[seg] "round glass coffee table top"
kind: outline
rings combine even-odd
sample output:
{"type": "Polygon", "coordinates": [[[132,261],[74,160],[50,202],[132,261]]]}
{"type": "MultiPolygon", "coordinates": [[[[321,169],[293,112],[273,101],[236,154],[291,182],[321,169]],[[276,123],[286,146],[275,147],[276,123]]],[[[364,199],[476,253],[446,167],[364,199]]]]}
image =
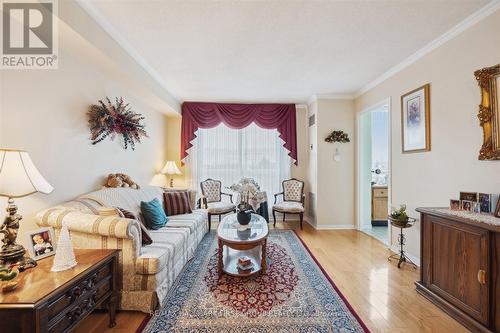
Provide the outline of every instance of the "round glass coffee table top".
{"type": "Polygon", "coordinates": [[[265,273],[267,268],[266,248],[267,238],[269,232],[266,220],[261,216],[253,213],[249,225],[240,225],[237,220],[236,214],[232,214],[225,217],[217,229],[218,243],[218,267],[219,277],[222,272],[234,276],[249,276],[260,272],[265,273]],[[250,268],[243,270],[239,265],[239,258],[245,258],[251,262],[250,268]]]}
{"type": "Polygon", "coordinates": [[[240,225],[237,220],[236,214],[230,214],[223,218],[222,222],[218,225],[217,234],[218,238],[230,243],[239,243],[243,244],[248,243],[256,243],[267,237],[268,233],[268,226],[266,221],[262,216],[252,213],[251,220],[248,225],[240,225]]]}

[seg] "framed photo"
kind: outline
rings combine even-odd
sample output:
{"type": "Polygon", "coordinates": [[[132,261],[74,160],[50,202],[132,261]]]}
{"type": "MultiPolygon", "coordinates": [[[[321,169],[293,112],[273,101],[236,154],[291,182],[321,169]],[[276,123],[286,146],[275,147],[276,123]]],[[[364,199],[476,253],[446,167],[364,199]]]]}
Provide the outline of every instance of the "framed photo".
{"type": "Polygon", "coordinates": [[[453,210],[457,210],[455,211],[461,210],[461,207],[460,200],[452,200],[454,199],[450,200],[450,209],[453,210]]]}
{"type": "Polygon", "coordinates": [[[430,84],[427,84],[406,94],[401,97],[402,127],[402,149],[403,153],[407,153],[429,151],[431,150],[430,133],[430,84]]]}
{"type": "Polygon", "coordinates": [[[492,212],[491,201],[491,196],[490,194],[480,193],[478,195],[478,199],[480,211],[482,213],[488,213],[492,212]]]}
{"type": "Polygon", "coordinates": [[[28,234],[28,250],[31,256],[34,260],[38,260],[55,254],[56,252],[55,240],[53,230],[52,228],[41,228],[28,234]]]}
{"type": "Polygon", "coordinates": [[[463,200],[461,202],[461,208],[463,211],[474,212],[476,208],[476,205],[477,203],[473,201],[463,200]]]}
{"type": "Polygon", "coordinates": [[[460,200],[463,201],[463,200],[477,202],[478,200],[478,193],[474,192],[460,192],[460,200]]]}
{"type": "Polygon", "coordinates": [[[500,200],[497,201],[497,202],[495,211],[494,216],[500,218],[500,200]]]}

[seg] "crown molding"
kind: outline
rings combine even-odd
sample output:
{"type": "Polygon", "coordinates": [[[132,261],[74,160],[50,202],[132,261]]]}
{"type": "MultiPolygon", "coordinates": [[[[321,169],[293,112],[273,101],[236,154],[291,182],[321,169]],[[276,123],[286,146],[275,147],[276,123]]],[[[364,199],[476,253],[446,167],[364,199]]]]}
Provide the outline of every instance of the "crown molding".
{"type": "Polygon", "coordinates": [[[356,97],[355,96],[351,94],[340,94],[333,93],[329,94],[316,94],[311,96],[307,102],[307,106],[317,101],[322,99],[325,100],[352,100],[356,97]]]}
{"type": "Polygon", "coordinates": [[[417,61],[429,53],[447,42],[490,15],[500,9],[500,0],[493,0],[463,20],[446,32],[429,43],[425,46],[414,53],[395,66],[391,68],[376,79],[366,85],[356,92],[353,98],[356,98],[377,86],[383,82],[417,61]]]}
{"type": "Polygon", "coordinates": [[[317,99],[321,99],[346,100],[350,100],[354,99],[354,95],[350,94],[342,94],[332,93],[330,94],[317,94],[316,97],[317,99]]]}
{"type": "Polygon", "coordinates": [[[170,92],[165,82],[159,73],[152,67],[148,63],[131,45],[104,17],[89,0],[75,0],[78,5],[106,32],[121,46],[130,57],[152,77],[155,82],[171,96],[178,101],[180,101],[179,97],[170,92]]]}

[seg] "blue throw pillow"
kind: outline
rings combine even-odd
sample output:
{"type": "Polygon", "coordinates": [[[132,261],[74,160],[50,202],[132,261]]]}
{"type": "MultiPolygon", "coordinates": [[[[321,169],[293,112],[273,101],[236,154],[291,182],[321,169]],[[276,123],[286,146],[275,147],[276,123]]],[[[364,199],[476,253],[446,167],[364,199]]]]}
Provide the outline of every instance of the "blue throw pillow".
{"type": "Polygon", "coordinates": [[[154,230],[160,229],[162,227],[167,223],[168,219],[163,209],[161,202],[156,198],[151,201],[147,202],[141,201],[141,205],[140,205],[143,216],[147,227],[154,230]]]}

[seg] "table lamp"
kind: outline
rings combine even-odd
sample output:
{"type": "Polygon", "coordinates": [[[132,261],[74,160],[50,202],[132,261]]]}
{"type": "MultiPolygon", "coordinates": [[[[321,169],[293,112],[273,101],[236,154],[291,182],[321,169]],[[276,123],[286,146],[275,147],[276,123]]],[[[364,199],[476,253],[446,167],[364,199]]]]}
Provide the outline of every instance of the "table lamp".
{"type": "MultiPolygon", "coordinates": [[[[167,161],[160,173],[162,174],[169,175],[180,175],[182,174],[180,170],[178,168],[175,162],[176,161],[167,161]]],[[[172,176],[170,179],[170,183],[169,184],[172,189],[173,187],[173,179],[172,176]]]]}
{"type": "Polygon", "coordinates": [[[0,234],[4,235],[2,240],[3,244],[0,250],[0,262],[7,264],[12,264],[17,263],[20,271],[36,266],[36,262],[32,259],[28,257],[23,257],[26,251],[24,247],[16,242],[19,226],[22,216],[17,213],[17,207],[14,203],[14,198],[21,198],[38,192],[47,194],[52,192],[53,188],[43,177],[39,172],[33,163],[27,151],[0,149],[0,196],[8,197],[7,214],[3,222],[0,227],[0,234]]]}

